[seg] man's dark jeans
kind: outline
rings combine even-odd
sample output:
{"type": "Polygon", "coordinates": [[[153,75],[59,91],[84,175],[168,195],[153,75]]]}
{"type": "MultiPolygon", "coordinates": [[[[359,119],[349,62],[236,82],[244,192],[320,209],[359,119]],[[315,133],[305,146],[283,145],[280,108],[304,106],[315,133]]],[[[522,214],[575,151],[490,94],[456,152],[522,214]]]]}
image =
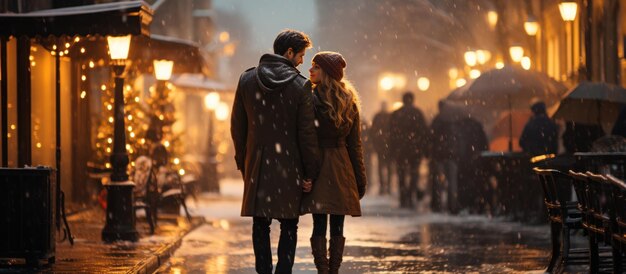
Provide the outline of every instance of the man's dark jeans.
{"type": "MultiPolygon", "coordinates": [[[[253,230],[252,234],[255,257],[255,267],[258,274],[271,274],[273,266],[272,263],[272,257],[270,241],[270,226],[273,219],[262,217],[253,217],[253,230]]],[[[297,231],[299,218],[293,219],[279,219],[281,232],[278,247],[278,260],[276,270],[276,274],[288,274],[292,273],[292,269],[294,262],[297,239],[297,231]]]]}

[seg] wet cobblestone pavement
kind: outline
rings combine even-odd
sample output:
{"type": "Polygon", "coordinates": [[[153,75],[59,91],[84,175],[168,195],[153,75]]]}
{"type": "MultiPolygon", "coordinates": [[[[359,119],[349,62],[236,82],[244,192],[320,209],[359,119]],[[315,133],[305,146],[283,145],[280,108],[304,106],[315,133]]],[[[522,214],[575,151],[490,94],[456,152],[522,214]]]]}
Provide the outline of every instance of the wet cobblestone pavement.
{"type": "Polygon", "coordinates": [[[195,218],[193,226],[185,218],[172,215],[161,215],[157,229],[154,235],[149,235],[149,227],[143,218],[137,219],[137,228],[141,238],[137,243],[121,242],[113,244],[106,244],[101,241],[101,232],[104,225],[104,211],[98,207],[67,217],[70,227],[75,238],[73,247],[66,241],[56,243],[56,262],[50,266],[38,268],[10,267],[4,266],[0,269],[0,273],[134,273],[148,270],[152,273],[160,264],[165,261],[177,246],[181,237],[200,224],[202,220],[195,218]]]}
{"type": "MultiPolygon", "coordinates": [[[[345,227],[346,245],[341,273],[406,273],[439,272],[465,273],[470,272],[490,273],[521,272],[542,273],[548,263],[550,237],[548,225],[525,225],[504,220],[472,215],[456,216],[430,213],[420,209],[412,210],[398,209],[394,197],[366,196],[363,201],[364,216],[359,218],[346,218],[345,227]]],[[[234,189],[231,196],[202,196],[198,203],[189,202],[196,213],[205,216],[210,222],[186,236],[181,247],[164,267],[160,269],[159,273],[254,273],[254,257],[250,238],[251,219],[239,217],[240,199],[234,189]]],[[[312,228],[311,217],[307,215],[300,218],[294,273],[316,273],[310,252],[309,239],[312,228]]],[[[275,264],[279,227],[275,221],[272,225],[272,244],[275,264]]]]}

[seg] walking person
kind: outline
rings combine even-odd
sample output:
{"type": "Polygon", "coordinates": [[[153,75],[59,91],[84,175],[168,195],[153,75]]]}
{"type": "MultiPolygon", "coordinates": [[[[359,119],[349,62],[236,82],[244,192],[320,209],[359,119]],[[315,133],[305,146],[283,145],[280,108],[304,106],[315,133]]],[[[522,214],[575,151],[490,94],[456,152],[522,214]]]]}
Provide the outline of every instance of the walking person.
{"type": "Polygon", "coordinates": [[[311,41],[307,35],[298,31],[286,30],[278,34],[274,42],[274,54],[266,54],[261,57],[258,67],[246,70],[240,77],[235,96],[231,120],[231,134],[234,142],[236,163],[244,178],[244,190],[241,215],[253,217],[252,238],[255,257],[255,266],[257,273],[272,273],[273,266],[270,239],[270,224],[274,218],[280,222],[280,237],[278,245],[278,260],[275,273],[291,273],[294,262],[297,239],[297,228],[300,212],[299,207],[304,189],[310,189],[312,181],[316,179],[319,171],[319,151],[315,129],[315,117],[310,82],[300,74],[296,67],[301,64],[307,48],[311,48],[311,41]]]}
{"type": "Polygon", "coordinates": [[[350,83],[343,79],[346,62],[339,53],[331,52],[320,52],[313,57],[310,73],[310,80],[314,84],[315,104],[315,113],[318,123],[317,134],[320,147],[322,162],[320,173],[310,192],[303,197],[301,208],[302,214],[313,213],[313,232],[310,240],[314,262],[319,273],[338,273],[342,261],[345,239],[343,232],[345,215],[361,216],[360,201],[366,190],[366,179],[363,156],[362,143],[360,137],[360,113],[359,99],[356,91],[350,83]],[[328,218],[330,221],[330,239],[328,253],[326,235],[328,218]]]}
{"type": "Polygon", "coordinates": [[[381,195],[390,194],[391,184],[391,177],[392,173],[391,170],[392,160],[390,159],[388,143],[389,139],[389,122],[390,114],[387,108],[387,103],[383,101],[381,104],[381,108],[379,112],[375,114],[372,123],[369,136],[370,136],[372,144],[377,155],[379,183],[379,194],[381,195]]]}
{"type": "Polygon", "coordinates": [[[537,102],[530,107],[533,115],[525,125],[519,140],[519,144],[523,151],[533,156],[547,154],[557,154],[558,150],[558,125],[547,115],[545,102],[537,102]]]}
{"type": "Polygon", "coordinates": [[[364,158],[364,162],[366,173],[367,178],[372,178],[372,157],[374,150],[370,135],[371,135],[371,127],[362,115],[360,119],[361,127],[361,137],[363,149],[364,158]]]}
{"type": "Polygon", "coordinates": [[[417,198],[418,192],[419,169],[422,157],[423,157],[427,148],[428,133],[429,131],[422,113],[418,108],[414,106],[414,96],[412,92],[408,91],[402,96],[403,106],[392,113],[389,121],[390,135],[389,141],[390,153],[395,160],[398,179],[400,207],[405,208],[411,208],[414,206],[413,197],[417,198]]]}

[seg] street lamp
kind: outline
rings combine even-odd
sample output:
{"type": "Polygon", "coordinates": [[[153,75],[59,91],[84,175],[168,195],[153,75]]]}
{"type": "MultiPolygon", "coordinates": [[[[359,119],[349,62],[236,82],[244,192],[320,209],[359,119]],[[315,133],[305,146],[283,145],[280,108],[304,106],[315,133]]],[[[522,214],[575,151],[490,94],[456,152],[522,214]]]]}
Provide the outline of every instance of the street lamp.
{"type": "Polygon", "coordinates": [[[391,76],[386,76],[381,79],[379,84],[382,89],[386,91],[393,89],[394,85],[395,85],[394,80],[391,76]]]}
{"type": "Polygon", "coordinates": [[[430,80],[426,77],[419,77],[417,81],[417,86],[420,91],[425,91],[429,89],[430,85],[430,80]]]}
{"type": "Polygon", "coordinates": [[[109,36],[107,38],[113,71],[115,75],[114,104],[114,125],[113,152],[110,157],[110,161],[113,169],[110,176],[111,180],[105,186],[107,190],[107,209],[105,226],[102,232],[102,239],[106,242],[111,242],[119,240],[128,241],[137,241],[139,237],[135,227],[135,220],[133,204],[133,189],[135,185],[129,178],[127,171],[129,160],[126,148],[126,143],[124,113],[124,96],[123,92],[124,80],[123,74],[125,69],[131,40],[131,35],[117,37],[109,36]]]}
{"type": "Polygon", "coordinates": [[[166,81],[168,81],[171,77],[174,62],[170,60],[164,60],[153,60],[153,64],[154,68],[155,76],[157,80],[166,81]]]}
{"type": "Polygon", "coordinates": [[[521,65],[524,70],[530,70],[531,66],[531,60],[528,56],[524,56],[521,60],[521,65]]]}
{"type": "Polygon", "coordinates": [[[564,21],[569,22],[575,21],[576,18],[578,5],[576,1],[575,1],[569,0],[571,1],[562,1],[559,5],[559,9],[561,16],[564,21]]]}
{"type": "Polygon", "coordinates": [[[535,36],[537,33],[539,28],[539,24],[533,16],[528,16],[528,17],[525,23],[524,24],[524,28],[526,32],[529,36],[535,36]]]}
{"type": "Polygon", "coordinates": [[[220,97],[219,93],[215,92],[209,92],[204,98],[204,105],[208,112],[209,117],[208,122],[209,122],[208,129],[207,139],[208,139],[206,155],[207,153],[207,159],[208,159],[205,165],[205,173],[206,185],[204,185],[205,190],[211,192],[219,192],[219,184],[217,172],[217,163],[215,147],[213,143],[214,119],[214,113],[220,105],[220,97]]]}
{"type": "Polygon", "coordinates": [[[523,47],[519,46],[511,46],[509,49],[509,51],[511,58],[514,62],[520,62],[524,56],[524,51],[523,47]]]}
{"type": "Polygon", "coordinates": [[[491,29],[494,29],[498,21],[498,13],[495,11],[488,11],[487,14],[487,20],[489,25],[491,29]]]}
{"type": "Polygon", "coordinates": [[[456,80],[455,83],[457,87],[458,88],[463,86],[467,84],[467,82],[464,78],[460,78],[456,80]]]}
{"type": "Polygon", "coordinates": [[[481,73],[480,70],[476,69],[472,69],[469,74],[470,79],[476,79],[476,78],[480,77],[481,73]]]}
{"type": "Polygon", "coordinates": [[[471,67],[475,66],[477,63],[477,56],[475,51],[466,51],[464,55],[464,59],[467,65],[471,67]]]}
{"type": "MultiPolygon", "coordinates": [[[[168,94],[166,92],[166,85],[167,81],[171,78],[174,62],[170,60],[153,60],[153,64],[154,72],[156,80],[156,102],[155,100],[157,106],[154,110],[157,117],[160,117],[161,115],[165,115],[165,108],[161,102],[167,101],[168,94]]],[[[164,124],[161,118],[154,121],[154,125],[158,132],[162,133],[164,124]]],[[[162,134],[159,134],[157,138],[156,142],[161,142],[162,134]]]]}
{"type": "Polygon", "coordinates": [[[489,61],[491,57],[491,53],[487,50],[477,50],[475,51],[476,55],[476,59],[478,63],[482,65],[489,61]]]}
{"type": "Polygon", "coordinates": [[[230,108],[228,104],[224,102],[220,102],[215,110],[215,115],[216,119],[220,121],[224,121],[228,118],[230,110],[230,108]]]}
{"type": "Polygon", "coordinates": [[[576,18],[578,5],[576,1],[568,0],[570,1],[566,0],[559,3],[559,9],[561,16],[564,21],[568,23],[570,29],[571,43],[570,48],[569,46],[571,56],[571,60],[568,60],[568,65],[571,69],[573,73],[574,70],[575,59],[574,52],[574,26],[573,24],[576,18]]]}

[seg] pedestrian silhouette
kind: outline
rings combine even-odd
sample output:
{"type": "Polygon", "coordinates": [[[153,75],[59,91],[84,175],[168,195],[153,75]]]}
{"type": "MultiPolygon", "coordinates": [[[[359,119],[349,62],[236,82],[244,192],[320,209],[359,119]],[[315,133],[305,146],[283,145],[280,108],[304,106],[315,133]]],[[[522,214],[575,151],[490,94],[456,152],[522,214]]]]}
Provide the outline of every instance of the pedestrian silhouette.
{"type": "Polygon", "coordinates": [[[525,126],[519,141],[520,146],[523,151],[531,155],[556,154],[558,151],[558,127],[554,121],[547,116],[546,107],[545,103],[541,102],[537,102],[531,106],[531,111],[533,112],[533,116],[529,120],[525,126]]]}
{"type": "Polygon", "coordinates": [[[395,161],[398,176],[399,196],[400,207],[405,208],[412,208],[414,205],[414,198],[417,199],[418,192],[419,166],[427,148],[428,128],[421,110],[414,106],[414,96],[412,92],[408,91],[402,96],[403,106],[391,114],[389,122],[389,143],[390,155],[395,161]]]}
{"type": "Polygon", "coordinates": [[[379,112],[375,114],[370,131],[370,138],[377,157],[377,165],[379,189],[379,195],[389,194],[391,190],[391,179],[392,171],[391,173],[392,160],[389,154],[389,124],[390,114],[387,108],[387,103],[383,101],[381,104],[381,108],[379,112]]]}

